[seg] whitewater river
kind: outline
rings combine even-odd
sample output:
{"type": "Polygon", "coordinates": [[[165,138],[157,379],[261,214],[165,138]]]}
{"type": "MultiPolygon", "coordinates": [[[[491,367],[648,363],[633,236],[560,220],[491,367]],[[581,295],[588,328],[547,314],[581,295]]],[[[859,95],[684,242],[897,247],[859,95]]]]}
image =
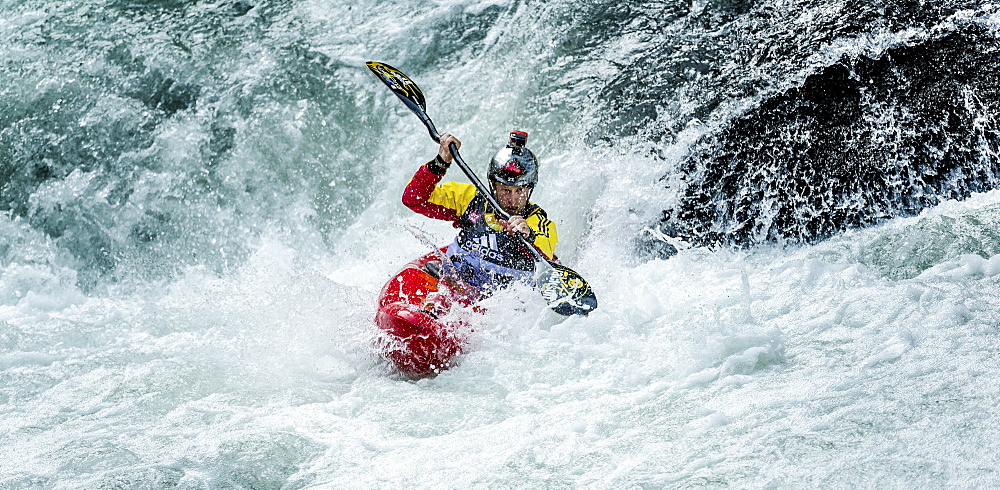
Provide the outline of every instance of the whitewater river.
{"type": "MultiPolygon", "coordinates": [[[[868,44],[829,40],[821,56],[753,75],[772,79],[759,93],[708,84],[724,100],[694,120],[689,106],[701,100],[691,87],[667,93],[651,133],[618,124],[629,112],[608,99],[616,57],[633,59],[668,40],[696,34],[703,49],[719,26],[768,9],[802,9],[787,2],[683,4],[678,23],[654,39],[624,28],[645,4],[618,11],[612,2],[484,2],[186,1],[0,2],[0,110],[0,488],[24,489],[567,488],[996,488],[1000,482],[1000,191],[983,192],[805,244],[792,241],[743,247],[697,246],[661,234],[654,223],[678,195],[665,186],[693,141],[780,88],[794,85],[831,54],[904,45],[964,19],[993,34],[1000,18],[986,5],[945,15],[933,28],[852,32],[868,44]],[[383,283],[407,261],[453,239],[453,227],[412,214],[398,200],[408,178],[437,149],[420,124],[363,65],[371,58],[391,63],[421,84],[437,127],[463,137],[463,155],[478,172],[512,129],[526,130],[541,161],[540,185],[532,197],[558,223],[561,259],[589,280],[601,302],[589,317],[560,317],[527,287],[515,287],[486,300],[486,313],[473,316],[472,348],[453,369],[417,382],[396,376],[373,347],[375,298],[383,283]]],[[[815,2],[791,18],[798,27],[851,5],[815,2]]]]}

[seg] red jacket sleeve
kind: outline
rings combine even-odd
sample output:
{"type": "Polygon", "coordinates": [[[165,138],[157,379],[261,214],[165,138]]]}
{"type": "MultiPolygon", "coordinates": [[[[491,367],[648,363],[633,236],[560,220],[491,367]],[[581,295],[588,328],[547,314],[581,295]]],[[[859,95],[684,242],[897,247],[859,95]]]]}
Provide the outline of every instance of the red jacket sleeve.
{"type": "Polygon", "coordinates": [[[428,202],[432,192],[443,176],[431,173],[426,164],[420,166],[404,190],[402,197],[402,203],[410,209],[418,213],[431,218],[455,222],[460,218],[454,210],[444,206],[428,202]]]}

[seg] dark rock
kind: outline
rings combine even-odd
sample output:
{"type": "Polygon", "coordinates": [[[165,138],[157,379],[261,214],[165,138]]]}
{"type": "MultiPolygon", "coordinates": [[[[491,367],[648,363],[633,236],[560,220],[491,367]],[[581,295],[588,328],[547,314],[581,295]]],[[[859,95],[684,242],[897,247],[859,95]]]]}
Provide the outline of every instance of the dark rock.
{"type": "Polygon", "coordinates": [[[912,215],[943,200],[967,198],[971,193],[993,189],[1000,181],[1000,130],[993,116],[1000,105],[1000,42],[983,28],[970,25],[914,45],[889,49],[878,60],[865,57],[844,58],[808,77],[801,85],[764,101],[760,106],[729,122],[722,130],[706,136],[693,147],[681,170],[685,177],[681,200],[675,208],[664,210],[661,231],[701,244],[720,243],[747,245],[769,241],[810,241],[893,217],[912,215]]]}

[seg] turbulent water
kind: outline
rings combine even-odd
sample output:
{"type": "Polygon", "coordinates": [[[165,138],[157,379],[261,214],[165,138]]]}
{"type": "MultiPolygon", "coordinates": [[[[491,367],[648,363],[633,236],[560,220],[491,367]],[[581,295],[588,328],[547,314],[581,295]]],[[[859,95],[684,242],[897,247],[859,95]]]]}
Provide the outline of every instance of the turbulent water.
{"type": "Polygon", "coordinates": [[[700,2],[531,1],[343,2],[336,0],[0,1],[0,488],[831,488],[992,488],[1000,480],[1000,193],[996,188],[1000,84],[990,76],[1000,33],[1000,7],[967,1],[719,0],[700,2]],[[462,137],[464,158],[479,170],[511,129],[524,129],[543,164],[534,198],[559,225],[561,259],[591,281],[602,307],[588,317],[562,317],[547,310],[535,291],[516,287],[489,299],[473,324],[472,348],[453,369],[417,382],[395,375],[375,349],[374,301],[383,282],[407,261],[454,237],[454,228],[413,215],[398,200],[408,178],[437,148],[418,121],[363,65],[370,59],[394,64],[421,84],[437,127],[462,137]]]}

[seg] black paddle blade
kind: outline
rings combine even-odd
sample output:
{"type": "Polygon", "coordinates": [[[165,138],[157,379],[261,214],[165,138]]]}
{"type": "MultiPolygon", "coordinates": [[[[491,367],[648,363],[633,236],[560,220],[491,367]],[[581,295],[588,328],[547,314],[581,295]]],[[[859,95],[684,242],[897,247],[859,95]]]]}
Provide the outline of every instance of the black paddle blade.
{"type": "Polygon", "coordinates": [[[597,299],[595,294],[583,277],[571,269],[555,263],[546,263],[551,267],[545,267],[539,263],[536,279],[539,290],[543,298],[556,313],[567,316],[576,314],[586,316],[597,307],[597,299]]]}
{"type": "Polygon", "coordinates": [[[426,102],[423,94],[415,82],[398,70],[384,63],[373,61],[366,62],[367,67],[381,79],[411,110],[419,115],[426,114],[426,102]]]}

